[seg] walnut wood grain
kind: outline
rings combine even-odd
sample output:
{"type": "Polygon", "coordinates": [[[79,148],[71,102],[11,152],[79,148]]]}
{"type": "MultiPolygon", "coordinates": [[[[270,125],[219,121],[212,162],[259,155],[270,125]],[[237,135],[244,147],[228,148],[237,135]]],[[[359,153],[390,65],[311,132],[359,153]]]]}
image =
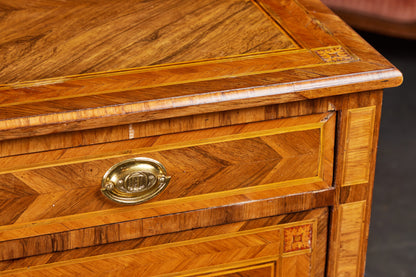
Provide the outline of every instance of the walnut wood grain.
{"type": "Polygon", "coordinates": [[[295,180],[306,183],[322,181],[327,182],[327,187],[332,186],[333,157],[335,118],[332,114],[319,114],[302,117],[276,120],[212,129],[154,137],[98,145],[15,156],[0,159],[0,165],[4,174],[0,175],[0,203],[8,203],[10,199],[18,200],[27,199],[31,201],[17,209],[10,210],[6,208],[0,221],[0,225],[28,222],[70,215],[110,209],[120,206],[109,202],[100,194],[99,189],[102,177],[110,167],[124,160],[139,156],[155,159],[163,164],[172,178],[171,185],[150,203],[181,198],[230,191],[244,191],[276,188],[288,185],[295,180]]]}
{"type": "MultiPolygon", "coordinates": [[[[361,82],[366,84],[365,90],[377,89],[381,87],[377,83],[382,82],[384,87],[399,85],[398,76],[395,71],[368,72],[366,79],[354,79],[348,71],[340,72],[348,68],[345,66],[337,71],[344,74],[345,80],[341,77],[322,79],[322,75],[330,74],[336,68],[326,68],[319,72],[320,68],[315,72],[311,73],[302,69],[292,70],[297,82],[301,80],[300,76],[308,78],[312,81],[301,82],[297,85],[293,86],[293,79],[282,79],[285,75],[290,76],[292,74],[273,74],[261,77],[261,81],[266,80],[268,84],[255,82],[254,88],[229,91],[223,90],[207,93],[196,94],[205,84],[196,83],[191,85],[193,95],[183,97],[176,94],[183,92],[184,90],[175,86],[167,87],[173,93],[161,99],[140,100],[142,92],[133,90],[134,100],[124,99],[124,92],[111,97],[111,105],[94,108],[85,107],[79,110],[73,110],[69,108],[75,103],[96,103],[102,101],[94,97],[89,99],[81,97],[80,101],[73,99],[60,100],[10,106],[0,108],[0,115],[4,115],[0,125],[0,134],[5,139],[42,135],[59,132],[89,129],[154,120],[241,108],[245,108],[282,103],[342,94],[346,92],[358,92],[362,90],[361,82]],[[132,104],[120,104],[120,101],[136,102],[132,104]],[[324,89],[326,83],[330,84],[330,88],[324,89]],[[300,91],[293,94],[294,89],[300,91]],[[115,98],[118,103],[113,103],[115,98]],[[276,82],[284,82],[277,85],[276,82]]],[[[237,86],[241,82],[237,77],[224,81],[227,86],[237,86]]],[[[160,97],[165,94],[155,89],[151,95],[160,97]]],[[[244,78],[254,79],[258,77],[249,76],[244,78]]],[[[14,91],[11,95],[14,100],[16,96],[14,91]]],[[[373,65],[361,67],[370,69],[373,65]]],[[[243,79],[243,85],[248,85],[243,79]]]]}
{"type": "MultiPolygon", "coordinates": [[[[243,277],[256,276],[263,277],[276,276],[276,263],[271,262],[273,263],[268,263],[257,265],[250,266],[222,271],[213,273],[209,273],[202,276],[214,276],[235,277],[243,277]]],[[[200,276],[202,275],[197,274],[200,276]]]]}
{"type": "MultiPolygon", "coordinates": [[[[377,105],[377,97],[374,97],[374,93],[363,93],[346,96],[330,98],[323,101],[304,102],[280,105],[281,106],[271,106],[266,108],[267,114],[271,118],[322,111],[330,109],[337,110],[345,107],[358,108],[367,105],[377,105]]],[[[86,221],[82,217],[78,218],[72,218],[63,225],[55,221],[44,227],[45,223],[33,225],[28,229],[26,225],[21,225],[14,234],[8,230],[2,235],[9,234],[8,239],[30,236],[34,234],[47,234],[46,230],[66,231],[70,228],[84,227],[90,227],[96,223],[90,221],[91,225],[84,225],[89,221],[86,221]],[[36,232],[31,234],[30,230],[36,232]]],[[[195,209],[200,208],[205,208],[226,203],[236,203],[242,198],[235,198],[231,197],[218,199],[217,201],[204,199],[204,205],[196,205],[194,201],[192,205],[195,209]]],[[[274,195],[286,195],[292,193],[306,192],[305,188],[314,189],[323,189],[322,185],[313,187],[309,184],[299,186],[279,189],[280,193],[273,192],[274,195]]],[[[146,216],[154,216],[158,213],[149,213],[150,209],[146,210],[138,210],[140,213],[132,213],[131,209],[126,209],[127,213],[120,213],[118,218],[114,213],[113,222],[117,222],[120,218],[124,218],[128,215],[132,218],[136,218],[146,216]]],[[[176,203],[171,206],[175,208],[164,207],[165,213],[184,211],[189,208],[188,204],[179,205],[176,203]]],[[[288,200],[282,200],[279,205],[279,211],[283,212],[286,210],[293,210],[293,202],[287,207],[288,200]]],[[[251,199],[271,196],[271,191],[267,190],[262,193],[251,193],[251,199]]],[[[103,213],[101,217],[96,214],[92,215],[99,221],[110,223],[108,214],[103,213]]],[[[232,118],[232,122],[240,120],[246,120],[248,115],[236,113],[232,118]]],[[[24,197],[23,199],[29,205],[35,199],[28,197],[24,197]]],[[[19,216],[12,212],[15,206],[10,206],[9,212],[4,213],[19,216]]],[[[296,122],[296,118],[284,120],[296,122]]],[[[7,203],[17,203],[12,200],[7,203]]],[[[152,127],[158,125],[148,125],[152,127]]],[[[244,197],[249,196],[246,193],[244,197]]],[[[287,198],[291,200],[296,198],[287,198]]],[[[263,112],[265,110],[259,109],[263,112]]]]}
{"type": "Polygon", "coordinates": [[[340,205],[340,214],[339,236],[340,234],[338,249],[339,247],[336,265],[336,276],[360,276],[361,266],[361,259],[363,243],[362,240],[364,229],[365,207],[366,203],[364,201],[358,202],[340,205]]]}
{"type": "MultiPolygon", "coordinates": [[[[80,130],[196,114],[234,109],[258,106],[261,101],[265,105],[370,90],[399,85],[402,79],[400,73],[319,2],[314,0],[296,1],[262,1],[254,2],[239,0],[226,0],[216,6],[227,10],[223,16],[234,10],[225,8],[234,3],[233,7],[242,6],[242,13],[249,11],[250,17],[237,13],[235,17],[246,20],[254,16],[256,24],[246,24],[258,32],[248,34],[248,43],[260,39],[267,33],[261,28],[274,28],[269,34],[278,34],[278,41],[293,41],[300,45],[298,49],[251,55],[236,59],[216,59],[212,61],[186,63],[177,65],[127,70],[122,65],[114,72],[68,76],[63,70],[57,78],[28,82],[24,81],[2,87],[0,94],[0,119],[0,133],[5,139],[73,130],[80,130]]],[[[102,13],[122,9],[124,3],[116,2],[110,11],[106,10],[107,4],[100,6],[91,1],[82,4],[86,7],[85,17],[95,8],[99,10],[94,16],[97,20],[90,24],[103,24],[99,18],[102,13]]],[[[234,39],[225,30],[239,30],[228,25],[236,22],[230,19],[225,21],[217,31],[228,39],[234,39]]],[[[24,8],[18,9],[5,5],[5,13],[18,18],[28,13],[24,8]]],[[[190,10],[195,11],[196,6],[212,3],[201,1],[187,5],[183,0],[184,12],[190,10]]],[[[76,65],[100,59],[101,52],[96,50],[94,58],[80,58],[76,65]]],[[[34,3],[31,9],[50,7],[52,0],[42,4],[34,3]]],[[[122,14],[118,20],[137,18],[130,14],[122,14]]],[[[63,9],[73,13],[69,4],[61,4],[63,9]]],[[[153,47],[143,51],[143,55],[152,55],[153,47]]],[[[236,43],[240,49],[235,53],[244,52],[244,44],[236,43]]],[[[114,24],[119,30],[109,30],[115,33],[126,26],[114,24]]],[[[213,13],[200,15],[209,21],[213,13]]],[[[223,46],[221,39],[209,41],[223,46]]],[[[33,32],[37,29],[35,24],[26,31],[33,32]]],[[[59,44],[60,36],[56,36],[52,42],[59,44]]],[[[82,5],[73,1],[73,8],[82,5]]],[[[194,24],[187,24],[187,28],[195,28],[194,24]]],[[[147,1],[136,5],[150,5],[147,1]]],[[[157,7],[162,2],[154,0],[157,7]]],[[[183,49],[191,59],[192,54],[183,49]]],[[[190,15],[189,20],[198,20],[190,15]]],[[[122,36],[130,33],[129,28],[122,36]]],[[[78,32],[82,38],[85,32],[78,32]]],[[[172,19],[168,16],[161,21],[172,19]]],[[[105,48],[107,44],[103,43],[100,47],[105,48]]],[[[166,5],[173,6],[170,0],[166,5]]],[[[66,19],[72,20],[73,14],[66,19]]],[[[13,74],[12,78],[22,74],[13,74]]],[[[155,10],[149,9],[150,15],[155,10]]],[[[115,39],[114,44],[121,43],[115,39]]],[[[129,40],[135,36],[127,36],[129,40]]],[[[21,26],[17,24],[12,29],[21,26]]]]}
{"type": "Polygon", "coordinates": [[[356,184],[365,183],[369,181],[370,171],[369,173],[372,150],[372,144],[374,127],[375,113],[375,106],[358,109],[349,109],[347,117],[346,142],[345,146],[346,150],[344,159],[343,186],[348,186],[356,184]]]}
{"type": "Polygon", "coordinates": [[[0,1],[0,148],[0,252],[1,268],[11,274],[55,275],[59,272],[85,274],[86,270],[98,275],[106,273],[138,275],[133,264],[148,275],[166,274],[174,276],[181,272],[190,276],[265,275],[284,276],[362,276],[364,272],[383,88],[400,85],[402,74],[318,0],[128,1],[0,1]],[[95,188],[105,170],[117,162],[137,155],[146,155],[163,161],[172,173],[174,184],[152,201],[138,206],[123,206],[106,201],[95,188]],[[147,257],[157,265],[150,267],[145,266],[147,257]],[[161,256],[171,262],[162,267],[161,256]]]}
{"type": "MultiPolygon", "coordinates": [[[[176,271],[181,271],[184,276],[233,276],[238,273],[242,274],[251,272],[262,273],[277,270],[278,275],[272,276],[281,276],[282,269],[277,261],[282,252],[281,239],[274,239],[271,235],[266,242],[262,237],[266,230],[277,230],[279,236],[284,234],[285,230],[296,228],[300,226],[311,226],[312,237],[311,244],[304,250],[292,252],[289,258],[296,257],[312,257],[307,268],[311,276],[324,276],[324,254],[326,247],[327,209],[318,209],[306,212],[246,221],[242,221],[230,224],[197,229],[181,232],[143,238],[130,241],[85,248],[11,261],[0,262],[0,269],[5,276],[16,274],[43,274],[70,266],[73,270],[79,274],[86,271],[81,265],[93,260],[100,263],[107,259],[118,259],[117,264],[124,263],[123,270],[135,270],[133,266],[128,266],[130,258],[141,253],[148,255],[157,250],[163,258],[167,256],[171,248],[188,247],[182,254],[188,253],[193,256],[192,261],[185,266],[180,266],[174,261],[181,256],[176,255],[162,261],[167,265],[163,268],[155,268],[151,270],[176,271]],[[226,247],[228,256],[222,256],[222,261],[211,258],[211,262],[217,263],[208,268],[192,268],[201,266],[197,261],[198,255],[209,254],[203,250],[192,253],[190,250],[202,243],[208,243],[205,249],[209,251],[209,243],[221,240],[221,244],[216,243],[215,251],[219,256],[226,247]],[[248,247],[258,247],[265,243],[264,249],[256,254],[252,254],[255,259],[249,259],[248,247]],[[230,247],[238,249],[240,254],[231,256],[230,247]],[[229,263],[234,258],[246,257],[237,262],[229,263]],[[250,236],[258,236],[247,246],[250,236]],[[268,251],[274,251],[271,257],[264,257],[268,251]],[[272,248],[267,248],[268,243],[276,245],[272,248]],[[232,239],[240,239],[230,245],[232,239]],[[234,247],[236,243],[241,246],[234,247]]],[[[102,267],[95,267],[95,272],[100,274],[109,273],[105,262],[102,267]]],[[[153,256],[152,264],[158,266],[157,256],[153,256]]],[[[153,275],[148,271],[146,275],[153,275]]],[[[207,266],[207,262],[202,263],[207,266]]]]}
{"type": "MultiPolygon", "coordinates": [[[[358,108],[368,106],[380,105],[381,93],[371,93],[369,92],[340,97],[329,98],[324,101],[305,102],[305,101],[298,103],[270,106],[265,110],[269,113],[271,112],[270,117],[274,117],[287,116],[308,113],[327,110],[341,110],[351,108],[358,108]]],[[[312,204],[304,204],[312,200],[316,195],[312,197],[311,193],[310,198],[303,196],[302,199],[294,197],[285,198],[273,203],[278,207],[286,207],[277,209],[275,212],[280,213],[278,212],[298,211],[303,208],[314,207],[312,204]],[[294,203],[299,203],[299,201],[303,203],[302,208],[293,206],[294,203]]],[[[79,226],[80,222],[85,222],[84,218],[80,218],[76,224],[75,222],[72,228],[79,226]]],[[[216,202],[207,202],[205,207],[209,207],[213,205],[218,205],[218,201],[216,202]]],[[[289,193],[294,193],[293,189],[286,191],[282,191],[282,195],[286,195],[289,193]]],[[[58,239],[59,243],[54,246],[65,245],[64,240],[58,239]]],[[[27,240],[28,245],[36,242],[38,238],[33,238],[31,242],[27,240]]],[[[244,113],[241,114],[241,119],[237,116],[235,120],[244,120],[244,113]]],[[[59,228],[55,230],[63,230],[57,223],[53,228],[59,228]]],[[[26,229],[17,230],[19,234],[24,230],[28,230],[25,226],[21,226],[26,229]]],[[[265,195],[270,196],[270,191],[265,191],[265,195]]],[[[37,228],[36,231],[42,233],[42,228],[37,228]]],[[[39,242],[40,241],[44,241],[44,237],[39,237],[39,242]]],[[[82,245],[88,246],[88,243],[82,242],[82,245]]],[[[20,247],[12,246],[12,249],[20,247]]],[[[166,210],[167,213],[173,210],[166,210]]],[[[325,202],[328,206],[330,202],[325,202]]],[[[56,249],[66,249],[64,248],[54,248],[56,249]]],[[[355,197],[364,197],[358,195],[355,197]]],[[[23,234],[21,238],[26,237],[23,234]]],[[[338,153],[342,153],[339,149],[338,153]]],[[[257,197],[265,197],[260,195],[257,197]]],[[[74,222],[74,218],[70,220],[74,222]]],[[[100,220],[104,219],[103,216],[100,220]]],[[[48,249],[54,249],[52,248],[45,248],[48,249]]],[[[133,213],[131,216],[135,216],[133,213]]],[[[16,238],[20,236],[15,236],[16,238]]],[[[95,241],[100,242],[100,240],[95,241]]]]}
{"type": "Polygon", "coordinates": [[[342,96],[324,98],[316,100],[286,103],[277,105],[269,105],[251,108],[227,111],[216,113],[207,113],[194,115],[183,117],[178,117],[161,120],[130,124],[105,128],[99,128],[90,130],[66,132],[48,135],[0,141],[0,156],[7,156],[65,148],[98,144],[108,142],[183,132],[218,127],[227,126],[258,121],[318,113],[324,113],[330,111],[341,111],[344,101],[350,102],[352,108],[357,108],[364,107],[375,103],[368,93],[352,94],[349,96],[342,96]],[[349,99],[359,99],[351,101],[349,99]]]}
{"type": "Polygon", "coordinates": [[[230,0],[213,1],[80,1],[66,2],[49,0],[33,2],[29,4],[25,1],[3,2],[0,8],[5,17],[0,23],[3,27],[0,43],[0,55],[4,58],[0,72],[0,83],[10,83],[71,75],[91,73],[129,68],[212,59],[269,51],[296,48],[295,44],[251,1],[230,0]]]}
{"type": "Polygon", "coordinates": [[[395,21],[367,14],[365,15],[358,13],[346,10],[342,10],[338,8],[333,8],[336,14],[340,16],[344,21],[356,29],[361,30],[378,33],[384,35],[407,39],[416,39],[416,23],[411,21],[403,22],[395,21]]]}
{"type": "MultiPolygon", "coordinates": [[[[28,194],[37,198],[29,207],[21,207],[25,210],[15,222],[18,223],[114,208],[118,206],[107,202],[99,192],[99,186],[102,177],[111,166],[126,159],[141,156],[158,160],[166,167],[168,174],[172,177],[170,185],[156,198],[150,202],[167,200],[232,190],[274,185],[276,187],[283,185],[285,181],[304,179],[321,176],[319,160],[324,159],[320,154],[320,139],[319,128],[314,130],[277,135],[197,146],[192,146],[175,150],[167,150],[154,153],[145,151],[144,154],[138,153],[133,156],[129,155],[118,158],[71,164],[17,172],[5,175],[16,177],[20,181],[1,180],[2,190],[11,191],[8,195],[1,193],[2,202],[11,198],[20,199],[17,195],[13,193],[13,189],[24,191],[28,194]],[[275,145],[286,145],[279,148],[275,145]]],[[[6,221],[7,216],[0,220],[1,225],[14,223],[6,221]]],[[[326,171],[332,172],[332,163],[328,163],[326,171]]]]}
{"type": "MultiPolygon", "coordinates": [[[[266,261],[268,257],[278,255],[278,251],[280,242],[279,235],[279,229],[275,228],[269,228],[250,232],[243,232],[240,234],[227,235],[180,243],[169,242],[169,244],[160,246],[140,249],[126,253],[121,252],[83,261],[75,261],[68,263],[51,264],[46,268],[32,268],[31,272],[32,276],[38,276],[47,274],[54,275],[60,272],[66,275],[82,274],[84,272],[91,276],[122,274],[124,275],[159,276],[163,274],[177,273],[202,267],[210,267],[220,265],[224,266],[246,260],[248,265],[252,259],[255,264],[266,261]]],[[[18,276],[18,272],[11,275],[18,276]]],[[[23,271],[22,274],[27,273],[23,271]]]]}
{"type": "Polygon", "coordinates": [[[187,146],[191,146],[204,145],[235,140],[254,138],[261,136],[294,132],[305,130],[319,129],[323,127],[327,121],[331,118],[330,114],[317,114],[308,116],[296,118],[291,118],[271,121],[255,122],[251,124],[240,124],[218,128],[206,129],[189,132],[185,135],[181,133],[176,133],[158,136],[152,136],[115,142],[111,143],[93,145],[82,147],[74,147],[45,152],[34,153],[26,155],[19,155],[0,159],[1,168],[0,172],[5,173],[18,170],[47,167],[66,164],[76,161],[78,162],[119,157],[129,155],[140,154],[151,152],[183,148],[187,146]]]}
{"type": "Polygon", "coordinates": [[[371,209],[372,192],[374,187],[374,177],[378,137],[380,124],[382,97],[382,92],[375,92],[373,95],[373,101],[366,108],[358,109],[355,104],[360,102],[359,98],[352,99],[344,104],[341,114],[338,118],[339,137],[338,142],[338,148],[336,158],[337,167],[335,175],[335,183],[337,203],[334,207],[331,217],[330,237],[328,267],[328,276],[348,275],[355,276],[363,276],[365,269],[365,257],[367,246],[371,209]],[[352,222],[361,221],[360,234],[350,239],[341,233],[342,220],[352,222]],[[354,166],[356,162],[361,163],[361,169],[346,178],[352,180],[356,179],[356,182],[344,183],[345,166],[354,166]],[[343,207],[363,206],[358,219],[356,213],[345,217],[343,213],[343,207]],[[354,245],[355,249],[355,255],[346,258],[344,265],[338,266],[339,258],[339,253],[351,251],[350,245],[354,245]],[[351,128],[351,113],[357,112],[361,115],[356,118],[356,124],[361,125],[358,129],[351,128]],[[362,157],[353,162],[346,162],[348,156],[357,157],[362,157]],[[366,155],[357,155],[357,151],[363,153],[366,155]],[[350,136],[354,137],[350,146],[350,136]],[[360,183],[361,179],[365,183],[360,183]]]}
{"type": "Polygon", "coordinates": [[[369,189],[368,183],[364,183],[362,184],[358,184],[351,186],[345,186],[341,188],[340,197],[340,203],[346,203],[363,201],[367,199],[369,194],[368,192],[370,188],[369,189]]]}
{"type": "Polygon", "coordinates": [[[193,208],[189,202],[185,207],[189,210],[159,216],[149,213],[150,217],[141,216],[139,220],[134,218],[135,213],[125,212],[126,216],[134,216],[123,222],[111,224],[106,223],[108,216],[94,217],[79,217],[61,222],[54,220],[48,222],[32,223],[30,228],[22,226],[1,230],[1,253],[0,260],[7,260],[83,247],[110,243],[142,237],[191,229],[269,216],[306,210],[334,205],[334,190],[330,188],[315,192],[296,193],[291,196],[289,192],[284,196],[272,196],[273,191],[267,191],[263,194],[261,199],[249,199],[250,195],[236,196],[234,200],[239,204],[219,206],[214,206],[215,202],[206,204],[212,208],[198,209],[193,208]],[[94,227],[86,228],[80,226],[92,223],[94,227]],[[100,221],[102,225],[96,225],[100,221]],[[69,231],[61,231],[69,228],[69,231]],[[249,200],[240,201],[245,198],[249,200]]]}

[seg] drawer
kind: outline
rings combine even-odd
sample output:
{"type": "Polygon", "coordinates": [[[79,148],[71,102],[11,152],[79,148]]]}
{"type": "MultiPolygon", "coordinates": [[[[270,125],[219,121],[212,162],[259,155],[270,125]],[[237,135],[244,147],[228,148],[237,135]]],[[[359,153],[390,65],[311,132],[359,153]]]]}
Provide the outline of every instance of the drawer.
{"type": "Polygon", "coordinates": [[[332,177],[334,153],[335,113],[312,115],[250,123],[188,132],[168,134],[80,147],[75,147],[0,158],[0,204],[2,211],[0,222],[0,258],[4,260],[101,244],[202,227],[302,210],[319,205],[328,205],[332,195],[332,177]],[[136,157],[145,157],[159,161],[166,169],[171,179],[166,188],[153,199],[138,205],[124,205],[108,200],[101,192],[101,181],[106,171],[115,164],[136,157]],[[173,226],[164,224],[174,216],[178,220],[173,226]],[[317,192],[324,193],[320,203],[312,194],[317,192]],[[302,192],[304,200],[294,201],[302,192]],[[230,214],[225,218],[221,214],[225,211],[230,214]],[[255,209],[250,214],[243,209],[255,209]],[[207,215],[209,219],[197,219],[207,215]]]}
{"type": "Polygon", "coordinates": [[[190,230],[177,233],[154,236],[123,242],[74,250],[11,261],[0,262],[0,268],[5,276],[55,276],[59,275],[68,276],[72,275],[105,276],[216,276],[281,276],[287,277],[312,276],[317,277],[324,276],[326,255],[328,212],[326,207],[305,212],[270,217],[190,230]]]}
{"type": "Polygon", "coordinates": [[[362,276],[364,272],[383,88],[401,85],[402,74],[349,28],[318,0],[307,0],[139,1],[2,1],[0,5],[0,58],[0,274],[46,275],[219,276],[324,276],[362,276]]]}

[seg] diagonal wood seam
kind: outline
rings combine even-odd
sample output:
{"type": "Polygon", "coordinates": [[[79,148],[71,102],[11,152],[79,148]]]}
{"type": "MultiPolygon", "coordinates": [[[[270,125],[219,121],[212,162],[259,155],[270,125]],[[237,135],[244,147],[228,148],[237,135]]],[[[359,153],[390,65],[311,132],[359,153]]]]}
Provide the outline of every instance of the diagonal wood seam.
{"type": "MultiPolygon", "coordinates": [[[[282,33],[283,29],[287,29],[291,26],[286,26],[283,28],[279,25],[285,25],[281,18],[274,13],[270,14],[264,6],[265,5],[257,2],[258,1],[251,0],[252,3],[268,18],[272,21],[276,28],[278,28],[282,33]]],[[[341,43],[338,39],[331,34],[329,34],[327,30],[322,30],[323,25],[319,23],[319,28],[312,29],[313,31],[325,35],[333,41],[341,43]]],[[[296,8],[309,16],[307,17],[314,20],[310,20],[312,21],[317,20],[312,14],[308,13],[306,8],[300,3],[296,1],[296,8]]],[[[290,40],[299,48],[300,42],[295,42],[293,38],[294,36],[290,33],[290,29],[284,32],[290,40]]],[[[91,78],[93,76],[102,75],[107,73],[102,72],[100,73],[90,74],[86,74],[78,76],[69,76],[66,78],[73,77],[71,78],[78,77],[87,77],[91,78]]],[[[120,70],[112,72],[110,73],[114,74],[127,74],[125,73],[137,70],[139,68],[134,68],[127,70],[120,70]]],[[[49,80],[43,80],[37,81],[38,85],[43,81],[46,83],[54,83],[53,78],[49,80]]],[[[63,80],[59,78],[55,78],[55,82],[62,82],[67,79],[63,80]]],[[[286,3],[278,5],[282,8],[286,3]]],[[[27,83],[26,86],[30,86],[30,83],[27,83]]],[[[16,86],[19,84],[15,84],[16,86]]]]}

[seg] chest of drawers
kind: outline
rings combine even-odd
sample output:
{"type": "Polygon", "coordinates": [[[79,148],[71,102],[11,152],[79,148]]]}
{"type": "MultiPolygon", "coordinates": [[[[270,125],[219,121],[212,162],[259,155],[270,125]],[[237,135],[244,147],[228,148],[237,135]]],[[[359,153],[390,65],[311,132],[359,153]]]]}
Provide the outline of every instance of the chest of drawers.
{"type": "Polygon", "coordinates": [[[383,88],[397,86],[402,82],[402,74],[365,42],[320,2],[315,0],[130,1],[0,1],[0,84],[0,272],[6,276],[114,276],[362,276],[364,271],[377,143],[383,88]]]}

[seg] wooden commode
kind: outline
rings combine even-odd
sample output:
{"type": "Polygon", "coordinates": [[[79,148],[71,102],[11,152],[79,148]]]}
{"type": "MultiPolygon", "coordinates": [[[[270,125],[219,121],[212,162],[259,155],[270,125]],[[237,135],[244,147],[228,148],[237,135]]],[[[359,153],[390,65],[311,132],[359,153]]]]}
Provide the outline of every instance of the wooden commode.
{"type": "Polygon", "coordinates": [[[284,277],[321,276],[363,276],[364,272],[383,88],[398,86],[402,81],[402,74],[318,0],[119,0],[62,1],[58,0],[0,1],[0,276],[275,276],[284,277]]]}

